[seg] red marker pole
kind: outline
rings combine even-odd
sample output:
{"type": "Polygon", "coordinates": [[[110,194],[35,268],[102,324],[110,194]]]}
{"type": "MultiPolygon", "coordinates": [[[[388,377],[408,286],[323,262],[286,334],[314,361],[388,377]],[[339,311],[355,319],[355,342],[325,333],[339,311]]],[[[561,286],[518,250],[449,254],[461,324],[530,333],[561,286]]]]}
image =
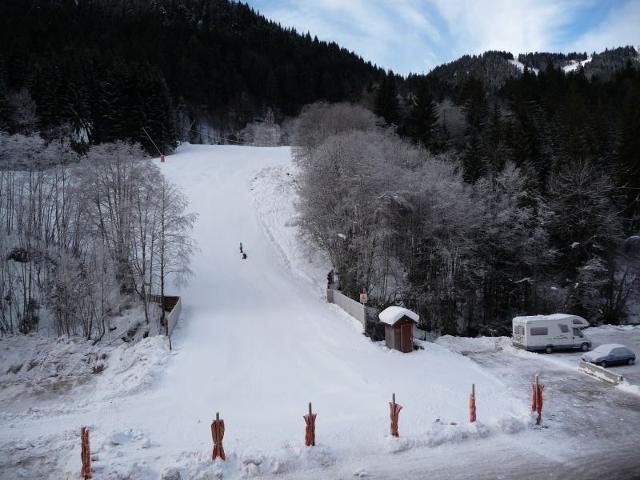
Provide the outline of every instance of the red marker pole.
{"type": "Polygon", "coordinates": [[[472,391],[470,397],[470,401],[469,405],[470,409],[470,423],[472,423],[476,422],[476,405],[475,388],[475,384],[472,384],[472,391]]]}
{"type": "Polygon", "coordinates": [[[81,475],[84,480],[90,479],[92,478],[91,465],[91,460],[89,438],[89,429],[85,427],[82,427],[81,432],[81,456],[82,464],[81,475]]]}
{"type": "Polygon", "coordinates": [[[211,430],[213,442],[212,461],[219,457],[225,461],[226,457],[223,447],[222,442],[224,435],[225,430],[224,421],[220,419],[218,411],[216,414],[216,419],[212,422],[211,426],[211,430]]]}
{"type": "Polygon", "coordinates": [[[532,386],[532,411],[537,413],[536,424],[541,426],[542,420],[543,396],[544,386],[539,383],[539,377],[536,373],[535,378],[535,382],[532,386]]]}
{"type": "Polygon", "coordinates": [[[399,419],[399,413],[403,407],[395,402],[395,392],[392,395],[392,402],[389,403],[390,409],[390,422],[391,420],[390,429],[390,434],[395,437],[399,437],[398,425],[399,419]]]}
{"type": "Polygon", "coordinates": [[[312,405],[310,401],[308,415],[303,416],[305,423],[305,446],[315,446],[315,422],[317,414],[312,413],[312,405]]]}

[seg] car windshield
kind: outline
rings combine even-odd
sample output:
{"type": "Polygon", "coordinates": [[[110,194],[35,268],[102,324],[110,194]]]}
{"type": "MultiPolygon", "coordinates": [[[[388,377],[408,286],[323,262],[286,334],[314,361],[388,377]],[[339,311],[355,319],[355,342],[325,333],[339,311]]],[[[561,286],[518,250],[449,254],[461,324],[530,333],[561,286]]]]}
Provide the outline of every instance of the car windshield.
{"type": "Polygon", "coordinates": [[[607,354],[610,352],[611,348],[611,347],[606,345],[602,345],[600,346],[599,346],[592,351],[595,353],[607,354]]]}

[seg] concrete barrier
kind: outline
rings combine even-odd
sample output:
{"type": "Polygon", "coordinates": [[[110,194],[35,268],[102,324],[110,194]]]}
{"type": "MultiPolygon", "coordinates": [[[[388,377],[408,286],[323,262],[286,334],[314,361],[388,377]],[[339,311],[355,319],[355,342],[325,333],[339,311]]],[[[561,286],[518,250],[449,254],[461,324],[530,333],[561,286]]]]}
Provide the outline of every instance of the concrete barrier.
{"type": "Polygon", "coordinates": [[[620,375],[614,373],[602,367],[588,362],[580,361],[578,366],[578,370],[586,374],[615,385],[622,383],[624,381],[624,377],[620,375]]]}

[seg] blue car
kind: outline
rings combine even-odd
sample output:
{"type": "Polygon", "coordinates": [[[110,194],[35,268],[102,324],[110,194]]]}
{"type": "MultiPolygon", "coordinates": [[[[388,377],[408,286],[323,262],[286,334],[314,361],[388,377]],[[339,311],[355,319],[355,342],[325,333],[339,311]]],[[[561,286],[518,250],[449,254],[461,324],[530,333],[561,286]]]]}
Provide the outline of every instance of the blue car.
{"type": "Polygon", "coordinates": [[[582,357],[583,361],[606,367],[614,365],[632,365],[635,363],[636,357],[635,353],[626,346],[618,344],[604,344],[597,347],[591,351],[586,353],[582,357]]]}

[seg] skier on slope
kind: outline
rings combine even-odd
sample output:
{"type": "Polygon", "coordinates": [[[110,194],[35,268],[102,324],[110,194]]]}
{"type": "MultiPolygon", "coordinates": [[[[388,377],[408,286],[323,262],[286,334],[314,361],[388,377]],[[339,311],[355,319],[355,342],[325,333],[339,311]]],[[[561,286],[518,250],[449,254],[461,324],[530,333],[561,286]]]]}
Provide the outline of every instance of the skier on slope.
{"type": "Polygon", "coordinates": [[[240,252],[242,255],[243,251],[243,245],[241,241],[240,243],[240,252]]]}

